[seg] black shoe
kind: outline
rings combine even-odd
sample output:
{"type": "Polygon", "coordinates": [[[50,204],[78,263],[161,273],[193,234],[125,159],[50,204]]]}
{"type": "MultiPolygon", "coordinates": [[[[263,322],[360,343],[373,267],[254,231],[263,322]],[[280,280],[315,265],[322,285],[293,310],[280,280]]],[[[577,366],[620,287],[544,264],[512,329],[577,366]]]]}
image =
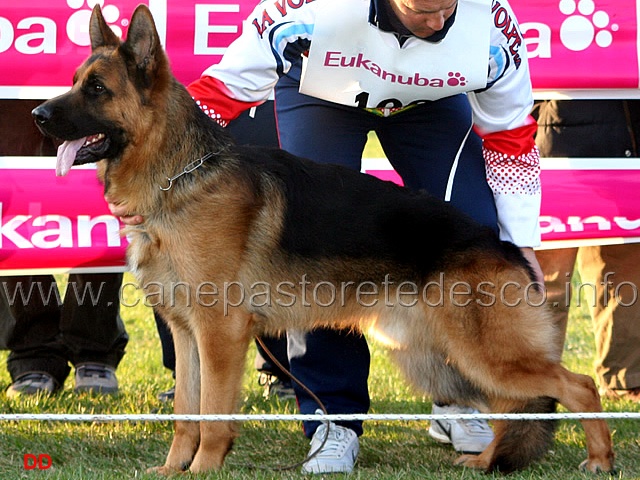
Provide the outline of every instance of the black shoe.
{"type": "Polygon", "coordinates": [[[88,362],[75,365],[75,392],[91,392],[105,394],[110,394],[118,392],[118,381],[115,372],[115,368],[105,364],[99,363],[93,363],[88,362]]]}
{"type": "Polygon", "coordinates": [[[44,394],[49,395],[54,393],[60,388],[53,376],[45,372],[28,372],[18,377],[8,388],[6,392],[7,397],[13,398],[25,395],[31,395],[44,394]]]}
{"type": "Polygon", "coordinates": [[[267,399],[272,397],[276,397],[282,400],[296,399],[295,394],[291,381],[282,379],[274,375],[265,372],[261,372],[258,379],[258,383],[264,387],[263,397],[267,399]]]}
{"type": "Polygon", "coordinates": [[[175,395],[175,386],[172,387],[172,388],[157,395],[157,399],[162,402],[170,402],[174,401],[175,395]]]}

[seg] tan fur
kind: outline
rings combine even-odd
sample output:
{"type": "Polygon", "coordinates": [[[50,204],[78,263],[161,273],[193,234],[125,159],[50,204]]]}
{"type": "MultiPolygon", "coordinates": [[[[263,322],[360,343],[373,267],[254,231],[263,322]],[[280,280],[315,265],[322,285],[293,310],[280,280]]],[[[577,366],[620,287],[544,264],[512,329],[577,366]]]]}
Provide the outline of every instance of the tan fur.
{"type": "MultiPolygon", "coordinates": [[[[193,104],[185,90],[173,83],[147,8],[137,8],[131,27],[142,40],[135,52],[153,75],[151,84],[142,91],[127,80],[126,64],[119,56],[119,42],[110,36],[97,6],[91,24],[93,50],[109,56],[78,68],[75,87],[65,100],[74,102],[85,79],[98,74],[115,96],[98,114],[115,121],[125,130],[130,141],[118,161],[102,161],[99,170],[109,198],[121,200],[131,213],[144,215],[144,224],[126,229],[132,241],[128,253],[130,266],[172,329],[176,351],[176,414],[231,414],[237,409],[247,347],[254,335],[325,326],[365,331],[385,344],[410,382],[442,400],[467,401],[484,411],[509,412],[523,408],[532,399],[551,396],[572,411],[600,411],[601,405],[592,379],[566,371],[560,364],[557,333],[543,308],[531,306],[539,297],[523,301],[523,290],[507,289],[504,301],[491,302],[490,285],[529,284],[529,274],[524,268],[478,250],[460,253],[460,258],[452,259],[442,284],[446,292],[457,291],[454,302],[448,297],[439,305],[438,288],[431,288],[427,299],[410,306],[386,306],[383,293],[358,300],[355,289],[344,288],[344,304],[330,303],[331,294],[318,289],[318,301],[306,307],[301,301],[289,306],[290,293],[299,299],[326,280],[338,286],[351,279],[372,278],[383,284],[387,272],[396,281],[387,292],[395,299],[407,269],[391,262],[336,258],[311,259],[289,254],[280,247],[287,201],[279,186],[266,176],[260,177],[258,188],[243,173],[233,152],[222,144],[215,166],[209,166],[206,175],[199,170],[177,180],[175,187],[165,192],[158,187],[211,148],[202,144],[197,131],[188,129],[193,104]],[[244,286],[294,284],[288,293],[270,292],[270,306],[255,305],[231,288],[229,304],[202,305],[193,287],[205,282],[219,287],[232,281],[244,286]],[[470,285],[473,295],[455,287],[457,281],[470,285]],[[310,282],[304,287],[297,283],[303,277],[310,282]],[[460,399],[460,392],[468,391],[468,397],[460,399]]],[[[238,432],[230,422],[176,422],[174,439],[164,465],[153,470],[165,475],[188,468],[195,473],[220,468],[238,432]]],[[[585,466],[590,471],[613,470],[613,453],[608,429],[604,421],[584,421],[589,453],[585,466]]],[[[496,441],[479,456],[462,456],[458,462],[472,468],[491,469],[494,452],[510,427],[508,423],[496,422],[496,441]]],[[[420,286],[439,285],[439,274],[422,279],[420,286]]]]}

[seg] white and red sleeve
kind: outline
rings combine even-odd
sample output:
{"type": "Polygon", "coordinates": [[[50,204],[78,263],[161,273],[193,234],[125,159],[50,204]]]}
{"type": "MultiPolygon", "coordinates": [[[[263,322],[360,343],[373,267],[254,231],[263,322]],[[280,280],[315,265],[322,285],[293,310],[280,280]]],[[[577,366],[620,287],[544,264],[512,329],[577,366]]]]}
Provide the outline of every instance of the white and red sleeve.
{"type": "Polygon", "coordinates": [[[521,247],[534,247],[540,244],[540,235],[539,219],[541,200],[540,169],[539,153],[533,139],[537,126],[532,117],[528,124],[511,130],[490,133],[483,136],[483,152],[488,183],[493,192],[498,214],[498,220],[501,238],[512,242],[521,247]]]}
{"type": "Polygon", "coordinates": [[[223,127],[227,126],[229,122],[238,117],[243,111],[260,104],[263,101],[247,102],[235,99],[232,94],[223,82],[214,77],[208,76],[202,76],[197,80],[190,84],[187,89],[194,99],[199,107],[210,117],[223,127]]]}
{"type": "Polygon", "coordinates": [[[533,106],[532,88],[526,46],[514,14],[507,0],[501,0],[492,11],[496,17],[492,27],[487,87],[479,91],[469,93],[469,100],[473,110],[475,130],[483,138],[483,151],[488,182],[493,192],[496,205],[501,238],[512,242],[521,247],[534,247],[539,245],[541,240],[539,222],[541,198],[539,153],[533,139],[538,125],[530,114],[533,106]],[[504,27],[503,22],[508,22],[509,28],[504,27]]]}
{"type": "MultiPolygon", "coordinates": [[[[190,84],[187,89],[203,111],[224,127],[232,120],[238,117],[243,111],[260,104],[272,97],[274,87],[280,75],[286,73],[290,67],[290,62],[283,56],[289,42],[295,41],[298,37],[294,33],[284,38],[270,33],[273,28],[279,31],[288,31],[285,27],[289,24],[296,26],[301,22],[313,22],[312,11],[314,3],[291,11],[285,16],[280,15],[277,7],[265,2],[257,3],[255,9],[243,24],[242,34],[231,43],[220,61],[206,69],[199,78],[190,84]],[[258,29],[255,25],[262,25],[264,16],[277,18],[276,22],[267,26],[264,31],[258,29]],[[268,16],[267,10],[272,13],[268,16]]],[[[293,28],[294,32],[299,30],[306,31],[311,27],[299,29],[293,28]]]]}

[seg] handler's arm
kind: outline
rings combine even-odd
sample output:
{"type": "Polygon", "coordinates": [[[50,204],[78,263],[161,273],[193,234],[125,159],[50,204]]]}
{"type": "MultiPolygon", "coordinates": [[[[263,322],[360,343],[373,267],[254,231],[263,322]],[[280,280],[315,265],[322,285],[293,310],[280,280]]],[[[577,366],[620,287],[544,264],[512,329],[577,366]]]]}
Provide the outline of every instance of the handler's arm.
{"type": "Polygon", "coordinates": [[[301,51],[307,49],[313,32],[315,3],[307,3],[283,16],[270,2],[261,2],[244,23],[242,34],[230,44],[220,62],[206,69],[200,78],[191,83],[187,88],[202,110],[219,124],[226,127],[230,121],[236,118],[245,110],[262,103],[270,97],[279,78],[290,70],[293,61],[299,61],[301,51]],[[263,18],[270,18],[270,22],[265,22],[263,18]]]}
{"type": "Polygon", "coordinates": [[[507,30],[496,28],[492,29],[488,82],[486,88],[469,94],[469,100],[473,109],[475,130],[483,140],[483,149],[488,183],[493,192],[497,210],[501,239],[510,241],[520,247],[537,247],[540,243],[541,237],[539,221],[541,199],[539,154],[533,138],[537,128],[535,119],[530,115],[533,104],[533,97],[526,48],[515,18],[506,0],[499,3],[509,13],[511,28],[507,30]]]}

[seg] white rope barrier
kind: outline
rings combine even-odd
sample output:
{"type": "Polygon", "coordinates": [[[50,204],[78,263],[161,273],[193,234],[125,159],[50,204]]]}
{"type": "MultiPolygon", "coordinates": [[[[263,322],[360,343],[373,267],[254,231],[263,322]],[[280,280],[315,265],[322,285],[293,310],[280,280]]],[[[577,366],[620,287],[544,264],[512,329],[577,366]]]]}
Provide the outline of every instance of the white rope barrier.
{"type": "Polygon", "coordinates": [[[513,413],[469,414],[333,414],[326,415],[320,414],[227,414],[213,415],[163,414],[30,414],[26,413],[8,414],[0,414],[0,421],[53,421],[76,422],[111,422],[128,421],[132,422],[169,421],[191,421],[195,422],[212,421],[236,421],[240,422],[253,421],[361,421],[369,420],[380,421],[422,421],[445,420],[469,420],[473,419],[494,420],[565,420],[618,419],[640,419],[640,412],[587,412],[583,413],[537,413],[517,414],[513,413]]]}

